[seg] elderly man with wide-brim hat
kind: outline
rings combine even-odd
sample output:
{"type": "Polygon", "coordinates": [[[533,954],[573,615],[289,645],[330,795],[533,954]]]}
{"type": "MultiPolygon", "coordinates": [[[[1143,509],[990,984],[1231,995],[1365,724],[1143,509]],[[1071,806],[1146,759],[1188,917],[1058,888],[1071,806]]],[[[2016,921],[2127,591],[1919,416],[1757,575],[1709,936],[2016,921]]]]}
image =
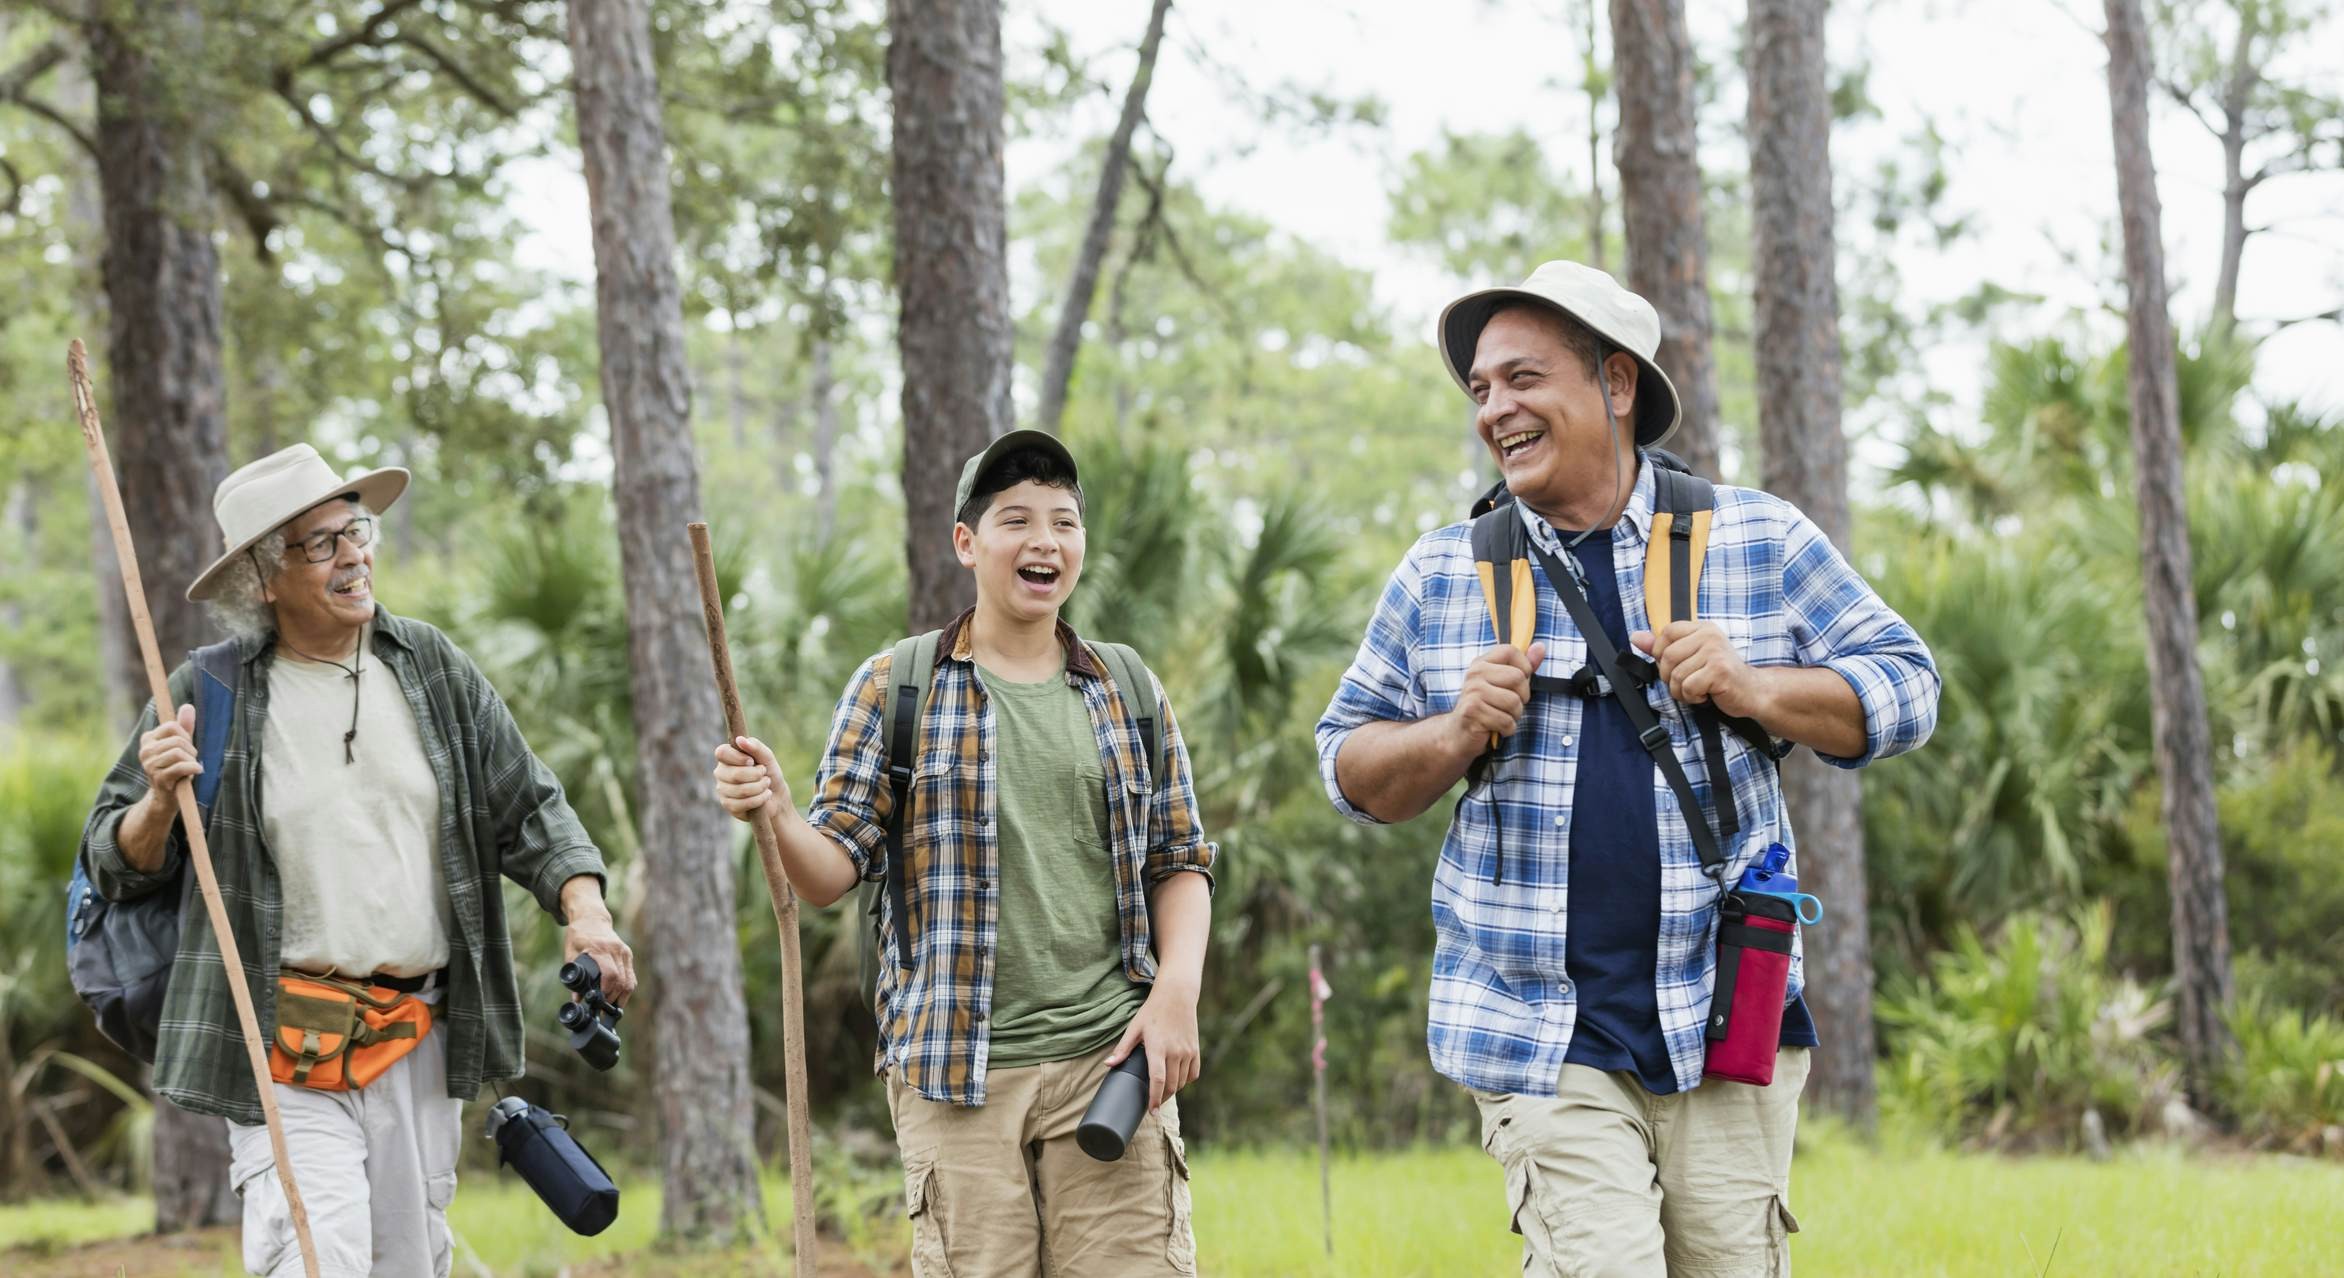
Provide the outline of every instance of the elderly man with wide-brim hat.
{"type": "MultiPolygon", "coordinates": [[[[523,1073],[523,1019],[499,875],[518,881],[565,926],[565,954],[595,956],[614,1001],[633,991],[632,954],[612,928],[599,852],[477,666],[434,626],[394,615],[374,600],[378,516],[404,493],[409,473],[393,467],[343,479],[308,445],[295,445],[235,471],[214,496],[225,552],[187,591],[210,605],[234,637],[196,653],[170,677],[177,721],[158,725],[152,704],[98,794],[81,849],[98,890],[112,900],[181,887],[187,871],[174,794],[200,773],[194,705],[198,668],[233,689],[233,716],[205,831],[263,1031],[274,1037],[275,1099],[325,1275],[448,1275],[453,1259],[446,1214],[454,1190],[462,1104],[488,1082],[523,1073]],[[332,1063],[289,1066],[293,1051],[325,1051],[299,1033],[277,1034],[288,978],[331,993],[335,981],[397,1006],[421,1029],[385,1036],[395,1060],[364,1085],[329,1087],[332,1063]]],[[[244,1266],[258,1275],[303,1272],[213,929],[193,893],[183,895],[181,942],[163,1007],[153,1078],[158,1093],[185,1108],[230,1120],[233,1183],[243,1199],[244,1266]]]]}
{"type": "Polygon", "coordinates": [[[1443,310],[1436,335],[1445,368],[1475,406],[1471,424],[1513,497],[1487,518],[1520,520],[1534,561],[1535,630],[1499,644],[1468,521],[1424,533],[1393,574],[1317,733],[1323,781],[1338,810],[1363,823],[1412,819],[1466,779],[1433,876],[1434,955],[1428,1039],[1434,1066],[1475,1095],[1486,1149],[1506,1170],[1502,1219],[1523,1236],[1526,1273],[1583,1275],[1777,1275],[1788,1272],[1789,1168],[1797,1106],[1817,1028],[1805,1010],[1795,953],[1779,1031],[1764,1085],[1703,1079],[1721,897],[1771,844],[1794,844],[1776,769],[1774,739],[1807,745],[1829,765],[1852,768],[1918,746],[1933,728],[1939,681],[1924,644],[1795,507],[1760,491],[1715,487],[1694,617],[1651,630],[1643,577],[1655,513],[1657,446],[1679,422],[1677,393],[1653,359],[1660,333],[1654,308],[1596,269],[1550,261],[1519,286],[1471,292],[1443,310]],[[1689,822],[1709,819],[1676,799],[1656,747],[1671,749],[1705,809],[1718,801],[1694,708],[1755,721],[1764,734],[1719,734],[1740,829],[1724,838],[1722,874],[1705,875],[1689,822]],[[1585,677],[1590,645],[1558,589],[1576,589],[1613,650],[1650,657],[1650,683],[1635,695],[1668,737],[1644,739],[1611,680],[1585,677]]]}

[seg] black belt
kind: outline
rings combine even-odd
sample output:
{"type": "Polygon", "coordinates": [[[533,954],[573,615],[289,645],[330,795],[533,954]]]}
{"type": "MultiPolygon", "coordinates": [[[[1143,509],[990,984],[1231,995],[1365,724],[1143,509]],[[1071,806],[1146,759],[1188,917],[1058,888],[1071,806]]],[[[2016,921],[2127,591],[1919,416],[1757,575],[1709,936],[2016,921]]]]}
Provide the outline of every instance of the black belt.
{"type": "MultiPolygon", "coordinates": [[[[426,973],[403,977],[377,973],[361,977],[336,975],[332,978],[366,986],[386,988],[397,992],[412,994],[446,986],[446,968],[426,973]]],[[[316,977],[320,974],[302,972],[298,969],[288,968],[287,971],[296,975],[316,977]]]]}
{"type": "Polygon", "coordinates": [[[408,977],[400,977],[378,974],[365,978],[365,983],[371,986],[382,987],[405,993],[418,993],[445,986],[445,969],[408,977]]]}

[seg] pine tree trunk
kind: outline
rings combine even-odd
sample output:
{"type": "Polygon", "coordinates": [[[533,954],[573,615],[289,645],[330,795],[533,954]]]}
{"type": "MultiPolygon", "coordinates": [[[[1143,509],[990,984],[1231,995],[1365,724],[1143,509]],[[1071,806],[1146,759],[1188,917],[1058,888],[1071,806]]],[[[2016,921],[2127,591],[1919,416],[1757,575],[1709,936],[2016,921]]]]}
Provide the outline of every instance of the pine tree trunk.
{"type": "MultiPolygon", "coordinates": [[[[1806,512],[1844,553],[1851,535],[1841,403],[1842,388],[1829,139],[1831,120],[1824,37],[1826,0],[1751,0],[1747,25],[1758,402],[1763,486],[1806,512]]],[[[1860,782],[1854,773],[1827,767],[1802,753],[1782,769],[1786,799],[1798,842],[1803,885],[1829,904],[1831,923],[1805,932],[1806,995],[1820,1038],[1806,1092],[1812,1103],[1866,1127],[1875,1120],[1875,1045],[1860,782]]]]}
{"type": "Polygon", "coordinates": [[[1621,109],[1615,143],[1626,244],[1626,284],[1656,306],[1663,334],[1656,360],[1674,383],[1683,402],[1684,422],[1669,446],[1702,475],[1720,477],[1719,414],[1708,285],[1708,253],[1696,140],[1693,60],[1682,0],[1611,0],[1613,63],[1621,109]]]}
{"type": "Polygon", "coordinates": [[[229,1181],[230,1154],[226,1121],[218,1117],[191,1113],[158,1096],[154,1101],[152,1185],[157,1233],[171,1233],[217,1225],[240,1223],[240,1202],[229,1181]]]}
{"type": "Polygon", "coordinates": [[[903,494],[905,500],[910,630],[939,627],[973,600],[973,584],[953,553],[951,499],[964,461],[1009,429],[1014,350],[1007,279],[1001,21],[999,0],[889,0],[887,68],[893,119],[892,193],[904,435],[903,494]]]}
{"type": "MultiPolygon", "coordinates": [[[[188,650],[213,640],[216,630],[184,591],[218,553],[221,535],[210,506],[214,490],[227,473],[219,263],[211,239],[214,205],[204,166],[194,76],[171,73],[205,42],[202,12],[191,0],[133,0],[104,9],[86,28],[97,107],[97,164],[104,228],[102,271],[108,311],[107,420],[110,446],[163,663],[175,666],[188,650]]],[[[185,1114],[158,1099],[153,1138],[158,1232],[174,1232],[240,1220],[234,1194],[223,1192],[230,1160],[222,1121],[185,1114]]],[[[124,699],[143,705],[148,681],[121,597],[114,552],[93,502],[93,554],[100,567],[103,620],[116,630],[109,643],[115,687],[136,690],[124,699]]]]}
{"type": "MultiPolygon", "coordinates": [[[[190,0],[140,0],[119,7],[124,26],[100,20],[87,27],[98,103],[97,157],[105,224],[103,275],[108,300],[109,440],[164,665],[217,636],[208,619],[183,592],[219,552],[222,537],[210,507],[214,491],[227,472],[219,262],[211,240],[214,205],[204,166],[193,77],[172,74],[204,40],[202,13],[190,0]]],[[[122,683],[143,690],[148,685],[135,643],[127,643],[122,683]]]]}
{"type": "Polygon", "coordinates": [[[1599,58],[1597,0],[1581,0],[1584,10],[1586,72],[1584,82],[1588,107],[1587,140],[1590,167],[1587,215],[1589,264],[1600,270],[1608,271],[1605,230],[1606,208],[1602,175],[1600,111],[1602,81],[1596,76],[1599,58]]]}
{"type": "Polygon", "coordinates": [[[2255,184],[2244,171],[2247,113],[2254,91],[2260,80],[2260,70],[2253,55],[2261,10],[2254,4],[2237,5],[2238,27],[2221,99],[2222,129],[2219,138],[2224,160],[2224,223],[2210,327],[2217,331],[2229,330],[2235,323],[2237,286],[2248,234],[2244,214],[2245,203],[2255,184]]]}
{"type": "Polygon", "coordinates": [[[813,422],[812,459],[816,480],[816,524],[825,539],[835,531],[837,498],[836,457],[841,427],[833,360],[833,343],[828,337],[818,337],[813,341],[810,361],[809,388],[813,422]]]}
{"type": "Polygon", "coordinates": [[[1171,0],[1155,0],[1138,55],[1138,63],[1126,95],[1119,120],[1107,143],[1098,189],[1048,350],[1037,422],[1039,429],[1057,434],[1084,325],[1093,302],[1100,273],[1113,232],[1127,172],[1132,137],[1142,116],[1171,0]]]}
{"type": "Polygon", "coordinates": [[[2210,740],[2202,677],[2195,658],[2198,633],[2184,483],[2175,359],[2161,241],[2161,209],[2150,148],[2147,100],[2151,57],[2139,0],[2106,0],[2110,99],[2128,292],[2129,385],[2155,761],[2163,791],[2161,813],[2167,837],[2178,1027],[2187,1093],[2200,1110],[2213,1107],[2215,1084],[2232,1042],[2224,1018],[2232,991],[2222,854],[2216,821],[2210,740]]]}
{"type": "MultiPolygon", "coordinates": [[[[35,547],[38,528],[36,493],[29,479],[20,476],[9,485],[3,524],[17,536],[28,555],[35,547]]],[[[0,751],[13,747],[17,727],[26,707],[26,697],[22,679],[15,666],[0,654],[0,751]]],[[[11,598],[0,604],[0,627],[13,635],[23,626],[23,612],[20,600],[11,598]]]]}
{"type": "Polygon", "coordinates": [[[596,267],[600,382],[614,453],[614,483],[629,634],[631,707],[637,735],[638,801],[648,892],[643,950],[645,983],[655,996],[651,1044],[663,1168],[661,1234],[691,1242],[728,1243],[745,1234],[762,1214],[752,1130],[748,1025],[734,924],[735,870],[729,823],[705,795],[706,752],[724,729],[709,671],[686,524],[699,517],[700,501],[661,104],[654,65],[647,0],[575,0],[568,12],[580,141],[588,187],[596,267]]]}

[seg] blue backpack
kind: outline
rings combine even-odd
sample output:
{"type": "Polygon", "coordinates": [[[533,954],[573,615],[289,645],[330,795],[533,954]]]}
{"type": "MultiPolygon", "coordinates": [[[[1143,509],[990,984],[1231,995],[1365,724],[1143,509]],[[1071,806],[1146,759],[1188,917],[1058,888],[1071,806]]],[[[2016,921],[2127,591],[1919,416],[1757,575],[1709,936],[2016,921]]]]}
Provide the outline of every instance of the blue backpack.
{"type": "MultiPolygon", "coordinates": [[[[109,1040],[143,1063],[154,1062],[163,1002],[179,946],[182,913],[197,881],[181,853],[174,885],[125,901],[111,901],[97,892],[84,857],[78,855],[66,896],[66,963],[73,988],[95,1016],[99,1029],[109,1040]]],[[[197,745],[203,771],[194,779],[199,808],[207,822],[219,785],[242,671],[232,639],[190,653],[196,673],[197,745]]]]}

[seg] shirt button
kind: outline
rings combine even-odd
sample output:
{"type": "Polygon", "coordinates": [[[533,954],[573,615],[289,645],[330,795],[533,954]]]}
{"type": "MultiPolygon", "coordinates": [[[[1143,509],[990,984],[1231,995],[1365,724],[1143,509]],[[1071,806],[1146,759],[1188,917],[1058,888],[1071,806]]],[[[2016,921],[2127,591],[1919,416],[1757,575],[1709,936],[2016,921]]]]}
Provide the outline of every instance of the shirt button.
{"type": "Polygon", "coordinates": [[[1573,738],[1565,734],[1561,739],[1561,744],[1566,747],[1573,745],[1573,738]]]}
{"type": "Polygon", "coordinates": [[[1568,820],[1567,816],[1556,816],[1554,823],[1558,828],[1567,826],[1568,820]]]}

